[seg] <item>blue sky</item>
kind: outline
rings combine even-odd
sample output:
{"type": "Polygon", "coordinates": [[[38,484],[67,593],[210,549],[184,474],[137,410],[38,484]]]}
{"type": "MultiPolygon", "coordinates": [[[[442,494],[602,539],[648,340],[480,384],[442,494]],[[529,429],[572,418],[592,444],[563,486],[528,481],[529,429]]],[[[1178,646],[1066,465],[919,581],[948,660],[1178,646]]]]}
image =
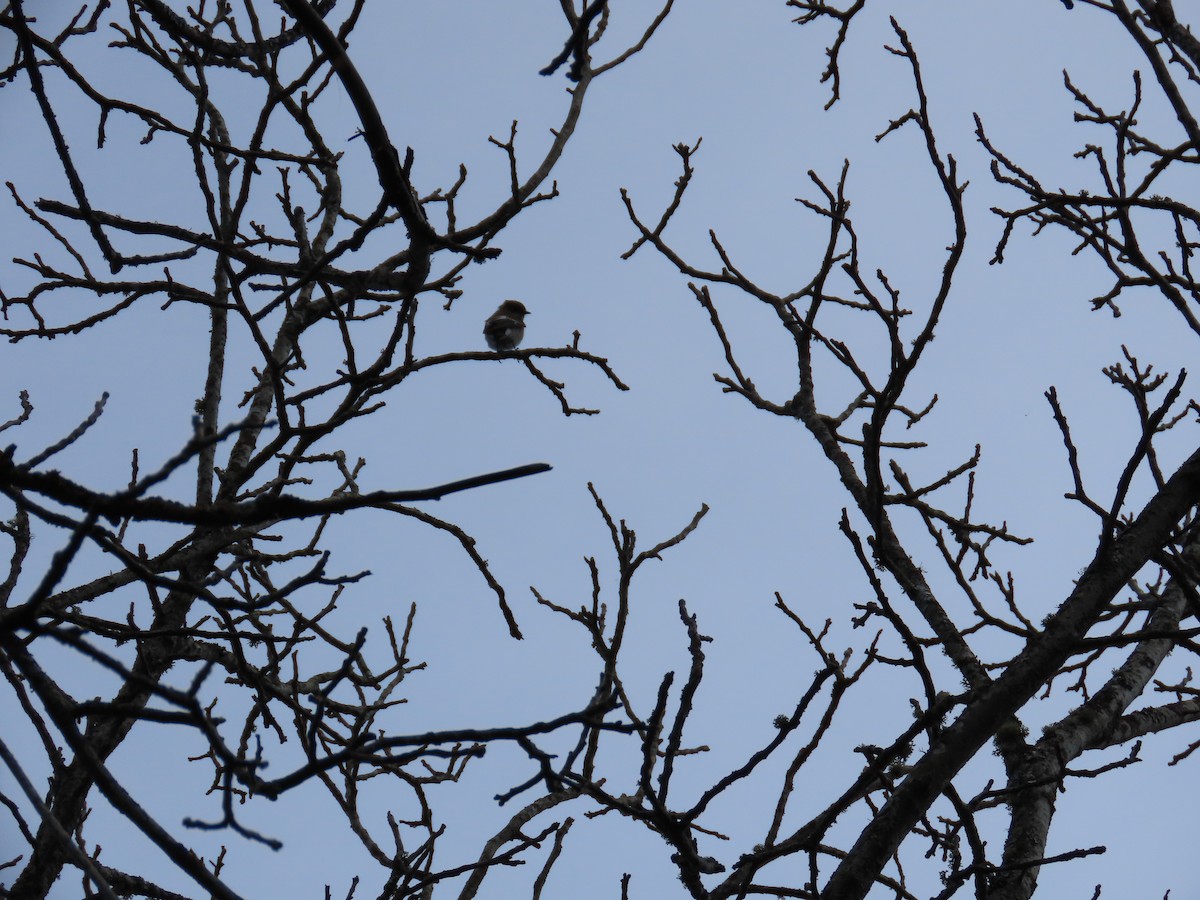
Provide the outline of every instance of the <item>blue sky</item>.
{"type": "MultiPolygon", "coordinates": [[[[1061,70],[1105,105],[1123,109],[1132,97],[1133,48],[1104,16],[1049,0],[867,5],[843,50],[841,102],[825,113],[830,87],[819,83],[828,28],[796,28],[784,4],[699,2],[681,3],[644,52],[594,85],[582,122],[555,176],[562,196],[525,212],[502,236],[500,259],[467,269],[454,307],[422,306],[419,353],[482,348],[481,324],[502,297],[519,297],[531,310],[525,346],[564,346],[578,329],[583,347],[607,358],[632,390],[618,393],[599,373],[566,361],[545,362],[578,405],[602,408],[600,416],[562,418],[556,401],[513,360],[440,368],[396,390],[385,408],[338,438],[351,456],[365,456],[364,489],[419,487],[530,462],[551,462],[552,473],[455,496],[429,506],[473,535],[507,591],[527,639],[513,643],[483,582],[446,537],[377,512],[333,521],[327,537],[340,571],[374,573],[347,593],[335,621],[347,635],[364,623],[381,642],[380,618],[418,605],[413,654],[429,666],[412,677],[394,731],[519,723],[576,709],[589,696],[599,669],[583,633],[537,606],[527,586],[569,607],[590,597],[585,557],[595,555],[609,589],[614,569],[606,531],[585,488],[589,480],[646,547],[678,531],[704,502],[712,509],[694,535],[642,571],[637,583],[626,682],[648,708],[664,670],[686,666],[686,640],[675,606],[682,596],[714,643],[687,743],[712,747],[681,770],[678,790],[701,789],[770,737],[773,716],[789,710],[819,661],[773,606],[776,591],[815,625],[832,618],[831,646],[865,646],[848,620],[869,590],[836,524],[849,498],[800,424],[754,412],[711,380],[725,369],[720,346],[682,277],[646,247],[625,263],[618,258],[635,238],[617,192],[627,187],[643,215],[656,220],[679,172],[672,144],[703,138],[694,184],[666,236],[693,264],[718,267],[706,235],[712,227],[737,262],[768,289],[802,286],[823,250],[823,228],[794,198],[816,199],[809,169],[831,183],[849,158],[848,191],[869,271],[880,266],[918,309],[937,280],[951,226],[914,128],[873,138],[916,101],[906,65],[882,47],[896,42],[886,17],[894,13],[919,52],[942,152],[955,155],[968,181],[969,246],[957,289],[914,385],[940,399],[918,436],[931,444],[904,465],[932,478],[984,447],[976,500],[986,517],[1036,539],[1029,548],[998,550],[995,563],[1014,572],[1022,605],[1035,620],[1059,604],[1094,548],[1095,522],[1061,496],[1072,485],[1043,391],[1057,385],[1097,485],[1112,482],[1137,437],[1130,407],[1099,371],[1120,358],[1120,345],[1174,372],[1192,350],[1156,297],[1131,295],[1121,319],[1091,312],[1087,300],[1108,287],[1103,271],[1061,235],[1015,238],[1004,266],[988,265],[1001,224],[987,209],[1021,200],[992,183],[971,116],[978,112],[996,144],[1053,184],[1088,186],[1095,170],[1071,154],[1100,135],[1076,124],[1061,70]]],[[[349,47],[399,147],[413,146],[418,189],[449,186],[462,162],[471,172],[459,217],[495,207],[506,191],[505,157],[487,142],[519,119],[518,156],[525,166],[539,158],[566,106],[565,79],[536,74],[563,42],[558,4],[455,2],[370,5],[349,47]]],[[[112,395],[102,423],[56,461],[64,473],[105,489],[124,484],[133,446],[148,468],[183,443],[202,382],[207,326],[201,311],[149,302],[84,336],[7,346],[4,404],[27,387],[38,412],[15,439],[26,454],[75,427],[104,389],[112,395]]],[[[1189,738],[1171,734],[1145,746],[1145,763],[1096,781],[1074,781],[1061,800],[1050,852],[1107,843],[1109,854],[1042,870],[1043,896],[1086,899],[1103,882],[1106,897],[1187,895],[1198,887],[1186,856],[1151,852],[1180,824],[1188,768],[1163,765],[1189,738]]],[[[331,804],[315,789],[245,808],[246,822],[286,841],[280,854],[230,839],[226,875],[247,896],[344,894],[355,871],[365,875],[358,897],[371,896],[381,877],[341,836],[331,804]]],[[[96,205],[148,216],[196,216],[186,158],[114,116],[105,152],[83,152],[94,144],[95,112],[63,90],[59,107],[96,186],[96,205]]],[[[681,895],[663,842],[611,817],[577,823],[550,884],[552,896],[619,897],[619,873],[633,871],[633,897],[681,895]]],[[[861,767],[853,746],[889,742],[910,720],[907,698],[917,690],[879,672],[847,700],[836,730],[801,787],[815,812],[861,767]]],[[[202,767],[182,760],[199,747],[190,734],[161,733],[127,745],[114,760],[167,820],[216,815],[202,767]]],[[[464,863],[506,816],[489,798],[527,775],[518,753],[497,749],[435,802],[448,827],[440,861],[464,863]]],[[[0,111],[21,125],[21,140],[0,140],[0,168],[27,198],[67,195],[21,86],[0,91],[0,111]]],[[[753,380],[785,400],[794,390],[787,344],[749,299],[714,291],[753,380]]],[[[733,839],[701,847],[728,863],[762,837],[778,766],[705,823],[733,839]]],[[[369,204],[378,186],[349,104],[333,87],[321,108],[327,141],[344,152],[347,195],[369,204]]],[[[111,91],[172,103],[172,95],[97,38],[79,43],[84,65],[111,91]]],[[[29,276],[7,260],[44,248],[9,202],[0,206],[0,287],[20,294],[29,276]]],[[[111,865],[146,851],[100,806],[94,833],[111,865]]],[[[646,22],[641,4],[616,4],[610,48],[646,22]]],[[[486,897],[526,891],[533,865],[498,874],[486,897]]],[[[1001,772],[987,751],[963,775],[967,795],[1001,772]]],[[[228,397],[239,396],[254,358],[236,346],[228,397]]],[[[1028,712],[1032,732],[1067,709],[1061,696],[1028,712]]],[[[629,754],[613,753],[614,786],[633,788],[629,754]]],[[[1179,140],[1162,108],[1150,102],[1142,121],[1179,140]]],[[[915,521],[905,526],[926,566],[938,564],[915,521]]],[[[832,372],[825,388],[830,411],[851,398],[832,372]]],[[[80,560],[69,581],[106,569],[105,560],[80,560]]],[[[47,535],[37,552],[50,554],[62,537],[47,535]]],[[[380,791],[379,811],[403,800],[380,791]]],[[[202,853],[221,839],[195,836],[202,853]]],[[[1191,432],[1173,444],[1182,458],[1191,432]]]]}

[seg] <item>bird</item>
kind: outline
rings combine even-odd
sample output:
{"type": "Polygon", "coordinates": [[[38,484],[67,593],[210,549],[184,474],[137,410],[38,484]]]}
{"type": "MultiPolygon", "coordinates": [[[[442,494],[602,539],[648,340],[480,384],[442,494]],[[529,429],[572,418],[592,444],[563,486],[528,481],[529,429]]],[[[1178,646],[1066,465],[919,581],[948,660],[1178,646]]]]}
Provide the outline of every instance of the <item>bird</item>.
{"type": "Polygon", "coordinates": [[[523,339],[525,331],[525,317],[529,312],[520,300],[508,299],[502,302],[496,310],[484,323],[483,333],[490,348],[496,351],[507,351],[515,349],[523,339]]]}

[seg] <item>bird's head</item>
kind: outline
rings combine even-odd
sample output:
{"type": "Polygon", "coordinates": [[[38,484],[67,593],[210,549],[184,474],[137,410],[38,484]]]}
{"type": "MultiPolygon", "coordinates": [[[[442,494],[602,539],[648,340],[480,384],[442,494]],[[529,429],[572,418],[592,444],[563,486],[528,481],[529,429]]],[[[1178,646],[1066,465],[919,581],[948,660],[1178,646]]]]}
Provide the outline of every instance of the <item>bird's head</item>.
{"type": "Polygon", "coordinates": [[[522,318],[530,312],[521,301],[513,299],[507,299],[502,302],[497,311],[499,314],[522,318]]]}

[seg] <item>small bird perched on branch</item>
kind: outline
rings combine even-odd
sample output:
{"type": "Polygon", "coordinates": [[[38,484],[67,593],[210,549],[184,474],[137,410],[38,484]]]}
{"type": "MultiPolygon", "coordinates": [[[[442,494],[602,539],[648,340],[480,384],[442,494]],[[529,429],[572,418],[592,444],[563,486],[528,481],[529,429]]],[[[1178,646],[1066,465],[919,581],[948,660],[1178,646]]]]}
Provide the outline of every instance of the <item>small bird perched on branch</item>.
{"type": "Polygon", "coordinates": [[[523,339],[525,331],[525,316],[530,313],[520,301],[508,298],[502,302],[494,313],[485,321],[483,332],[489,347],[496,351],[507,351],[515,349],[523,339]]]}

